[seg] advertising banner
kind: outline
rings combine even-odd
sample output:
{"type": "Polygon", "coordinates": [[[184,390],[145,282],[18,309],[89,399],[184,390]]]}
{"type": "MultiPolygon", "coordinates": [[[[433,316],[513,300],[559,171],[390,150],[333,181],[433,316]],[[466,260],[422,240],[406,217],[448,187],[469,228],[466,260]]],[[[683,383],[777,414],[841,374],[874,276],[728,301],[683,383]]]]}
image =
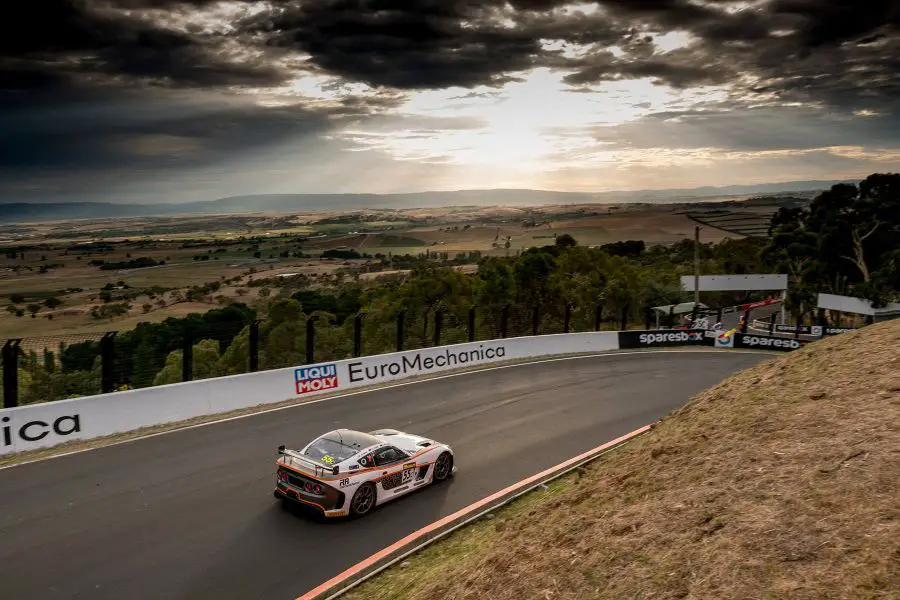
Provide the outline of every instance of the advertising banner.
{"type": "Polygon", "coordinates": [[[685,346],[711,346],[713,342],[712,338],[707,337],[703,329],[686,329],[684,330],[656,330],[634,331],[618,331],[619,341],[619,348],[624,349],[685,346]]]}
{"type": "Polygon", "coordinates": [[[752,334],[735,333],[733,337],[733,348],[774,350],[785,351],[792,351],[800,348],[808,344],[808,341],[781,337],[775,337],[752,334]]]}
{"type": "Polygon", "coordinates": [[[838,335],[840,334],[854,332],[858,330],[855,328],[845,328],[829,327],[825,327],[823,333],[826,336],[838,335]]]}

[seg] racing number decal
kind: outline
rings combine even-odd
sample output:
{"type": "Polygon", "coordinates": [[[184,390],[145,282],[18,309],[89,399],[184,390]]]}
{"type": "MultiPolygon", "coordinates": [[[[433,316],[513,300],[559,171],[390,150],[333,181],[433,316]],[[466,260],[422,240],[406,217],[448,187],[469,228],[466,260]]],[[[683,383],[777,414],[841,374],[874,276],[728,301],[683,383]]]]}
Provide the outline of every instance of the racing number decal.
{"type": "Polygon", "coordinates": [[[401,484],[409,483],[412,479],[416,468],[416,463],[411,463],[404,464],[402,474],[401,480],[401,484]]]}
{"type": "Polygon", "coordinates": [[[349,478],[345,478],[345,479],[340,480],[339,484],[341,488],[346,487],[350,486],[350,482],[349,478]]]}
{"type": "Polygon", "coordinates": [[[334,459],[332,456],[328,455],[324,455],[322,458],[322,462],[323,462],[330,465],[334,463],[334,459]]]}

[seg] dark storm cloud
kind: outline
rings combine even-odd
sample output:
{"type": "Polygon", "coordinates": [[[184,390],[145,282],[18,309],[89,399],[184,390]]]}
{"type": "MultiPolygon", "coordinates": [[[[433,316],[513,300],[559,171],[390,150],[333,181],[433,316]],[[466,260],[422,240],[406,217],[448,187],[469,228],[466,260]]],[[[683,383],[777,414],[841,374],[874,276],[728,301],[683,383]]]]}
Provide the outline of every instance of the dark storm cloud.
{"type": "Polygon", "coordinates": [[[688,0],[598,0],[599,12],[576,17],[559,9],[566,4],[555,0],[483,1],[426,0],[418,3],[401,0],[311,0],[277,3],[274,8],[243,23],[243,28],[273,47],[307,53],[318,69],[353,81],[402,89],[499,85],[532,66],[548,66],[568,72],[567,81],[576,86],[616,80],[648,77],[676,87],[742,82],[753,77],[759,82],[740,91],[745,94],[780,94],[784,100],[823,101],[838,105],[887,104],[900,98],[898,83],[898,1],[872,0],[863,5],[851,0],[777,0],[742,9],[727,1],[699,3],[688,0]],[[694,38],[692,45],[663,54],[652,46],[653,36],[673,30],[688,31],[694,38]],[[546,49],[544,42],[564,42],[591,48],[574,59],[546,49]],[[607,48],[616,45],[625,53],[615,57],[607,48]]]}
{"type": "Polygon", "coordinates": [[[331,127],[329,116],[297,106],[270,108],[205,99],[201,102],[146,95],[142,98],[112,99],[93,107],[78,106],[62,107],[52,113],[45,110],[21,110],[0,113],[0,169],[9,171],[83,168],[110,169],[133,167],[145,169],[198,167],[225,159],[239,147],[242,153],[249,153],[290,140],[302,139],[326,133],[331,127]]]}
{"type": "Polygon", "coordinates": [[[267,36],[268,43],[276,47],[299,50],[309,54],[318,69],[357,81],[403,89],[417,89],[500,84],[510,80],[510,73],[530,68],[541,52],[540,42],[532,32],[502,27],[492,17],[489,5],[441,0],[424,0],[413,2],[402,0],[321,0],[278,7],[247,22],[245,26],[249,31],[267,36]]]}
{"type": "MultiPolygon", "coordinates": [[[[226,59],[223,48],[224,36],[184,32],[162,26],[135,14],[113,9],[104,3],[79,0],[45,0],[41,2],[16,2],[14,11],[8,12],[0,23],[0,89],[13,90],[41,88],[48,84],[62,84],[74,79],[98,76],[138,78],[178,86],[197,87],[221,85],[263,85],[279,81],[287,75],[273,65],[257,60],[226,59]]],[[[127,8],[140,4],[155,4],[163,6],[162,2],[133,2],[120,2],[127,8]]],[[[166,2],[165,7],[177,8],[178,2],[166,2]]]]}
{"type": "MultiPolygon", "coordinates": [[[[39,87],[90,74],[155,82],[178,86],[275,85],[294,75],[279,58],[309,56],[308,68],[353,81],[405,91],[460,86],[501,85],[533,67],[547,66],[567,72],[569,82],[577,86],[612,80],[648,77],[678,87],[736,82],[749,75],[760,81],[746,93],[780,93],[799,98],[844,103],[854,94],[883,99],[900,95],[897,78],[900,1],[871,0],[863,4],[852,0],[773,0],[738,10],[734,1],[700,2],[689,0],[598,0],[596,12],[576,16],[562,0],[274,0],[260,13],[235,13],[232,30],[215,33],[196,25],[173,28],[161,15],[208,9],[220,3],[208,0],[49,0],[41,3],[16,3],[16,10],[0,24],[0,69],[6,89],[39,87]],[[661,54],[652,44],[653,36],[673,30],[688,31],[696,40],[688,47],[661,54]],[[587,49],[574,58],[546,45],[557,41],[587,49]],[[623,55],[614,57],[608,49],[615,44],[623,55]]],[[[244,7],[259,4],[246,0],[231,5],[244,7]]]]}

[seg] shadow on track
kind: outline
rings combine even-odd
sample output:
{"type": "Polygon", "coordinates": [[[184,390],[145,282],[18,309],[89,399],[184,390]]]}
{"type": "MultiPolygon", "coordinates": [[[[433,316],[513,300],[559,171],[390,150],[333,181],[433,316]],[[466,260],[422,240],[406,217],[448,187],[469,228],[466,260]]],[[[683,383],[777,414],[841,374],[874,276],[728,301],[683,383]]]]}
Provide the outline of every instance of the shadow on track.
{"type": "Polygon", "coordinates": [[[196,557],[198,576],[184,586],[177,598],[181,600],[219,597],[278,599],[285,589],[294,589],[297,593],[284,600],[291,600],[356,563],[361,553],[369,556],[402,538],[390,532],[402,532],[406,528],[424,527],[452,511],[448,500],[458,475],[443,483],[432,485],[378,507],[363,518],[324,519],[314,510],[276,500],[268,489],[261,489],[259,511],[227,545],[211,548],[202,556],[196,557]],[[273,575],[271,570],[270,559],[273,554],[295,557],[273,575]],[[268,571],[272,576],[261,585],[260,578],[251,575],[258,571],[268,571]],[[247,573],[248,577],[234,578],[235,573],[247,573]]]}

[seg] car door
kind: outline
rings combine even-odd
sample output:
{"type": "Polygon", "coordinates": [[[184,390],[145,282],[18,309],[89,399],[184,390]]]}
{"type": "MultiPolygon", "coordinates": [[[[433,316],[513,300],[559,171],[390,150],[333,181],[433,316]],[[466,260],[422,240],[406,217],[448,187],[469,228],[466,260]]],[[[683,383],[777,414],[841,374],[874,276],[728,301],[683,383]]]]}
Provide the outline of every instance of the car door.
{"type": "Polygon", "coordinates": [[[378,484],[379,495],[385,499],[398,496],[408,492],[412,489],[412,484],[415,477],[417,464],[415,460],[404,452],[391,445],[376,452],[374,459],[375,465],[380,470],[378,484]]]}

